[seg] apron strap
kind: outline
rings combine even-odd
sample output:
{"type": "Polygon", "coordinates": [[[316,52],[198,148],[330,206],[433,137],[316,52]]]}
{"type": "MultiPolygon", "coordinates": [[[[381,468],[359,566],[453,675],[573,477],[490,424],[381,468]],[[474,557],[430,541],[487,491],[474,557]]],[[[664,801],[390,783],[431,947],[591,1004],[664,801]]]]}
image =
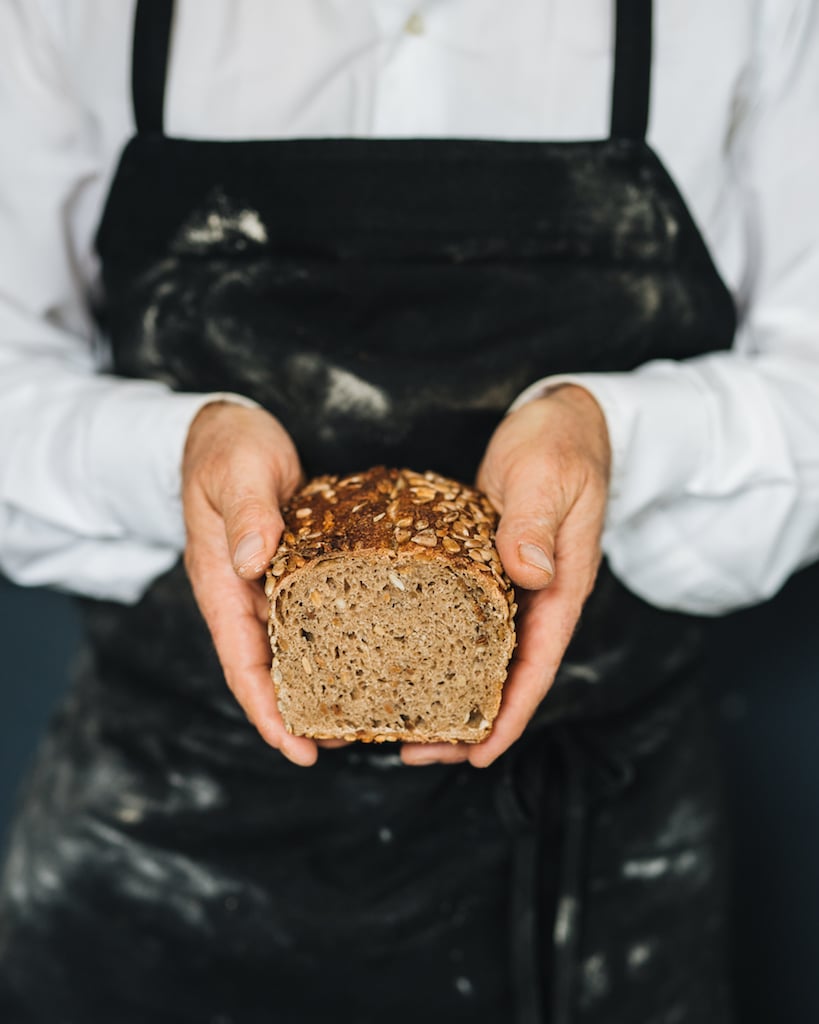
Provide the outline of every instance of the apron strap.
{"type": "Polygon", "coordinates": [[[641,141],[645,139],[648,121],[652,54],[652,0],[616,0],[616,27],[611,119],[611,137],[641,141]]]}
{"type": "MultiPolygon", "coordinates": [[[[645,138],[648,122],[652,52],[652,0],[616,0],[616,27],[611,119],[611,136],[641,141],[645,138]]],[[[137,132],[163,134],[165,85],[174,5],[172,0],[138,0],[135,15],[132,66],[132,87],[134,114],[137,132]]]]}
{"type": "Polygon", "coordinates": [[[132,61],[132,94],[137,134],[164,134],[164,102],[168,57],[174,5],[172,0],[138,0],[135,13],[132,61]]]}

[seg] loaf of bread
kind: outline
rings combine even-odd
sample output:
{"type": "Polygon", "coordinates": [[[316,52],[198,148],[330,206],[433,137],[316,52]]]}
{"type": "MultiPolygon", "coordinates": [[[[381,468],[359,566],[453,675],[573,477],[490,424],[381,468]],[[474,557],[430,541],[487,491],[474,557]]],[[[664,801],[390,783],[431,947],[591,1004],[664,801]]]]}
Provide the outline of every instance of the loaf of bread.
{"type": "Polygon", "coordinates": [[[497,516],[487,499],[475,490],[437,475],[378,467],[346,478],[322,477],[312,481],[284,508],[285,534],[267,573],[266,591],[270,604],[269,631],[273,653],[272,677],[285,726],[291,733],[315,738],[375,741],[479,741],[487,737],[499,708],[508,663],[515,645],[514,593],[492,542],[497,516]]]}

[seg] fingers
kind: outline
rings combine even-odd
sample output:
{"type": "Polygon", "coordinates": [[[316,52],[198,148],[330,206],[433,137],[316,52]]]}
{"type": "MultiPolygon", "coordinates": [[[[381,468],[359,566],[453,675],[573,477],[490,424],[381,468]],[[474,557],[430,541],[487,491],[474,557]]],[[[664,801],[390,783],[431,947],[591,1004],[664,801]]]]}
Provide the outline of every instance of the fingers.
{"type": "Polygon", "coordinates": [[[551,686],[566,647],[571,637],[579,610],[579,602],[570,596],[549,589],[528,595],[525,611],[518,624],[519,645],[504,686],[501,708],[489,737],[481,743],[469,747],[468,760],[474,767],[487,767],[518,740],[551,686]]]}
{"type": "Polygon", "coordinates": [[[555,548],[556,571],[552,583],[544,590],[519,594],[520,609],[516,625],[518,644],[504,688],[501,708],[489,739],[469,749],[469,762],[478,767],[486,767],[509,748],[521,735],[550,688],[579,620],[585,601],[592,589],[600,559],[599,539],[603,506],[594,501],[587,509],[585,502],[579,502],[560,527],[555,548]]]}
{"type": "Polygon", "coordinates": [[[183,503],[187,532],[185,563],[199,608],[208,626],[229,688],[264,740],[297,765],[311,765],[318,759],[315,741],[290,735],[284,727],[269,674],[271,655],[266,629],[267,603],[261,586],[253,580],[261,575],[277,547],[284,528],[279,503],[290,496],[300,477],[298,458],[291,440],[275,419],[260,409],[248,409],[227,403],[212,403],[201,410],[190,427],[183,462],[183,503]]]}
{"type": "Polygon", "coordinates": [[[477,482],[500,514],[495,541],[504,568],[518,589],[519,614],[517,622],[518,645],[503,691],[501,709],[488,739],[467,749],[467,758],[476,768],[489,765],[518,739],[551,686],[593,583],[600,560],[600,543],[606,507],[611,453],[605,417],[596,401],[584,388],[566,385],[511,412],[497,427],[480,467],[477,482]]]}
{"type": "Polygon", "coordinates": [[[259,584],[238,579],[227,557],[224,528],[217,513],[211,511],[210,523],[200,526],[195,542],[190,543],[186,555],[186,565],[197,602],[210,631],[228,685],[243,710],[265,741],[294,763],[305,766],[316,763],[317,749],[314,741],[290,735],[285,729],[276,701],[274,688],[269,675],[271,657],[266,631],[263,624],[266,612],[266,600],[259,584]]]}
{"type": "Polygon", "coordinates": [[[401,759],[407,766],[425,766],[433,764],[452,764],[465,762],[468,758],[468,745],[464,743],[403,743],[401,750],[401,759]]]}
{"type": "MultiPolygon", "coordinates": [[[[265,741],[297,765],[308,766],[316,763],[318,752],[314,741],[289,734],[286,730],[279,711],[270,675],[270,651],[265,630],[261,628],[252,606],[252,602],[243,603],[244,594],[237,594],[236,602],[227,601],[226,614],[231,618],[216,619],[212,633],[228,685],[249,719],[265,741]]],[[[251,586],[234,577],[229,584],[238,589],[251,586]]]]}

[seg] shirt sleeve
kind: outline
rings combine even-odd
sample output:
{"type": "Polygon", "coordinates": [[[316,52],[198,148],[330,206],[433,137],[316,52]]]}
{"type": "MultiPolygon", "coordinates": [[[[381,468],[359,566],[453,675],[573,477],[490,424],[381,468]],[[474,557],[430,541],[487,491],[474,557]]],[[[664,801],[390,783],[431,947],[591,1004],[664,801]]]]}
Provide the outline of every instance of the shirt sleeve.
{"type": "Polygon", "coordinates": [[[19,583],[55,586],[93,597],[135,601],[151,580],[174,562],[185,543],[179,489],[181,458],[189,424],[201,406],[219,396],[175,394],[159,383],[121,380],[101,373],[103,354],[89,308],[87,283],[95,277],[91,217],[84,235],[69,230],[84,204],[100,203],[106,183],[97,127],[78,101],[38,3],[10,0],[0,6],[0,37],[4,42],[0,73],[0,136],[4,141],[0,172],[0,570],[19,583]]]}
{"type": "Polygon", "coordinates": [[[819,557],[819,150],[819,5],[812,0],[764,4],[754,73],[732,141],[736,188],[742,190],[748,221],[750,287],[733,350],[682,362],[655,361],[629,373],[581,374],[540,381],[518,398],[513,408],[565,380],[585,386],[599,402],[607,420],[613,452],[611,492],[603,548],[613,571],[635,593],[657,606],[705,615],[720,614],[770,598],[794,571],[819,557]]]}

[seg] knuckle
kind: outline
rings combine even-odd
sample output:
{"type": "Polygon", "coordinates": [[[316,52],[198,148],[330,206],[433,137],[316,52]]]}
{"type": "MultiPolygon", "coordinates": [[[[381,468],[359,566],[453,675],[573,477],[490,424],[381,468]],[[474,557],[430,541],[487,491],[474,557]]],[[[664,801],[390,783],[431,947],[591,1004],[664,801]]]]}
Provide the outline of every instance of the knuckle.
{"type": "Polygon", "coordinates": [[[228,502],[224,507],[224,519],[229,531],[235,534],[246,532],[262,523],[270,523],[275,526],[281,524],[281,515],[277,504],[270,500],[266,500],[256,495],[238,498],[228,502]]]}
{"type": "Polygon", "coordinates": [[[242,521],[253,520],[269,512],[270,505],[256,495],[246,495],[236,496],[230,495],[224,503],[224,518],[233,521],[242,521]]]}

